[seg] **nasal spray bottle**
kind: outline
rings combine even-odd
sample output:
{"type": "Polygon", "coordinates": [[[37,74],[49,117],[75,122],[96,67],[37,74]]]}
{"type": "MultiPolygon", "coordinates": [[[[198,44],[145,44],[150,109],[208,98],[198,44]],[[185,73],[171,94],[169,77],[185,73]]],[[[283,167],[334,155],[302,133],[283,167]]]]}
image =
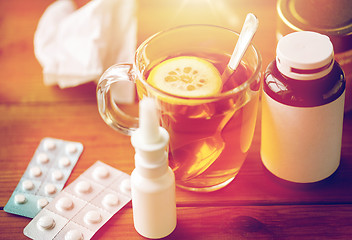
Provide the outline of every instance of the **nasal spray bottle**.
{"type": "Polygon", "coordinates": [[[166,149],[169,141],[169,134],[164,128],[160,127],[156,109],[156,102],[151,98],[145,98],[140,101],[139,108],[139,127],[132,135],[131,142],[135,150],[135,168],[131,176],[131,187],[134,227],[139,234],[147,238],[157,239],[165,237],[171,233],[176,228],[176,210],[175,187],[175,177],[173,172],[168,165],[168,154],[166,149]]]}

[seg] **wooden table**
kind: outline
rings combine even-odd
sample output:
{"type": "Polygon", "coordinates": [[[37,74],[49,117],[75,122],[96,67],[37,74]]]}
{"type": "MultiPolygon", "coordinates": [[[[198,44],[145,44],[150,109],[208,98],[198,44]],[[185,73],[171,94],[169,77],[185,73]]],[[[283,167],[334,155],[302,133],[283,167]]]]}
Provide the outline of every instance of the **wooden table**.
{"type": "MultiPolygon", "coordinates": [[[[98,159],[130,174],[134,166],[133,157],[134,151],[130,144],[130,138],[114,131],[103,122],[97,110],[94,83],[89,83],[75,88],[62,90],[57,87],[45,87],[42,80],[42,70],[33,54],[33,37],[39,18],[50,2],[46,0],[18,0],[14,1],[0,0],[0,164],[0,239],[26,239],[22,232],[31,219],[5,213],[3,208],[17,184],[41,139],[48,136],[62,139],[83,142],[84,151],[69,180],[68,185],[98,159]]],[[[321,183],[304,185],[288,184],[273,177],[262,165],[259,152],[260,144],[260,119],[259,117],[252,146],[248,157],[239,174],[233,182],[223,189],[212,193],[194,193],[177,189],[178,224],[176,230],[166,239],[348,239],[352,237],[352,114],[345,114],[341,160],[340,167],[334,175],[321,183]]],[[[262,1],[258,0],[246,1],[186,1],[140,0],[138,12],[138,44],[155,32],[174,25],[189,23],[212,23],[229,27],[239,31],[246,13],[254,12],[260,20],[260,26],[254,41],[263,56],[263,70],[274,57],[276,44],[275,33],[275,1],[262,1]],[[218,2],[217,6],[208,7],[211,2],[218,2]]],[[[131,204],[129,204],[119,212],[95,235],[93,239],[143,239],[134,231],[131,204]]]]}

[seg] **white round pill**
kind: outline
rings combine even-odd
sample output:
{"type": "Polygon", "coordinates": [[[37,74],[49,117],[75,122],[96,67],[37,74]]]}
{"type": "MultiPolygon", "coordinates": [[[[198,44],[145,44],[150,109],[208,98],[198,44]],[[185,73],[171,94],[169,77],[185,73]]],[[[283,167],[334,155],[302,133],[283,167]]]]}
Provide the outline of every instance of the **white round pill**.
{"type": "Polygon", "coordinates": [[[53,151],[56,147],[56,145],[54,141],[50,139],[47,139],[44,143],[44,147],[46,150],[53,151]]]}
{"type": "Polygon", "coordinates": [[[69,158],[65,157],[61,157],[59,160],[59,166],[63,168],[68,167],[71,165],[71,162],[69,158]]]}
{"type": "Polygon", "coordinates": [[[14,202],[17,204],[24,204],[27,200],[25,196],[26,195],[20,194],[16,194],[14,197],[14,202]]]}
{"type": "Polygon", "coordinates": [[[55,206],[56,206],[57,209],[61,211],[65,211],[72,210],[74,205],[73,202],[70,198],[66,197],[63,197],[61,198],[57,201],[55,206]]]}
{"type": "Polygon", "coordinates": [[[102,217],[100,213],[98,211],[92,210],[88,212],[87,212],[84,217],[84,221],[88,224],[97,224],[101,222],[102,221],[102,217]]]}
{"type": "Polygon", "coordinates": [[[75,187],[76,192],[83,194],[86,194],[91,192],[92,188],[91,189],[91,184],[88,182],[84,181],[80,181],[80,183],[79,181],[75,187]]]}
{"type": "Polygon", "coordinates": [[[115,194],[110,193],[104,196],[103,201],[102,201],[104,206],[109,207],[114,207],[118,205],[119,203],[119,199],[117,195],[115,194]]]}
{"type": "Polygon", "coordinates": [[[65,240],[83,240],[84,238],[82,232],[80,232],[80,231],[76,229],[71,229],[73,230],[69,230],[65,235],[65,240]]]}
{"type": "Polygon", "coordinates": [[[38,163],[43,164],[47,164],[49,161],[49,156],[48,158],[47,154],[43,153],[39,153],[41,154],[38,154],[37,159],[38,163]]]}
{"type": "Polygon", "coordinates": [[[55,193],[56,193],[57,190],[55,185],[54,185],[50,183],[49,183],[45,185],[45,190],[46,194],[51,195],[55,193]]]}
{"type": "Polygon", "coordinates": [[[95,168],[93,172],[93,175],[95,179],[104,179],[108,177],[109,176],[109,172],[107,168],[102,166],[98,166],[100,167],[95,168]]]}
{"type": "Polygon", "coordinates": [[[37,223],[37,224],[40,228],[45,230],[49,230],[53,228],[54,228],[55,224],[55,222],[53,218],[49,216],[43,216],[41,217],[40,217],[37,223]]]}
{"type": "Polygon", "coordinates": [[[59,170],[56,170],[52,172],[52,176],[53,180],[58,181],[62,180],[64,178],[64,174],[59,170]]]}
{"type": "Polygon", "coordinates": [[[22,186],[23,190],[28,191],[33,190],[35,186],[34,185],[32,181],[30,180],[25,180],[22,182],[22,186]]]}
{"type": "Polygon", "coordinates": [[[120,189],[121,191],[126,194],[130,194],[131,192],[131,184],[130,179],[125,179],[121,182],[120,189]]]}
{"type": "Polygon", "coordinates": [[[43,198],[39,199],[37,201],[37,206],[39,209],[43,209],[44,207],[48,205],[48,203],[49,203],[47,199],[43,198]]]}
{"type": "Polygon", "coordinates": [[[33,167],[30,169],[30,172],[31,176],[36,177],[40,177],[42,174],[42,170],[37,166],[33,167]]]}
{"type": "Polygon", "coordinates": [[[77,148],[76,145],[71,143],[71,144],[66,145],[66,150],[69,154],[73,154],[77,152],[77,148]]]}

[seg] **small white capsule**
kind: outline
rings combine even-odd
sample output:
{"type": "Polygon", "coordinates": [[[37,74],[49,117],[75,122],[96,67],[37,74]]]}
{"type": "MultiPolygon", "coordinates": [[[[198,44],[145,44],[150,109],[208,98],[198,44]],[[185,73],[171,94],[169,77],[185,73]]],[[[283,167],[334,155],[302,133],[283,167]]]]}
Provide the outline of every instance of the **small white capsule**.
{"type": "Polygon", "coordinates": [[[44,207],[48,205],[48,203],[49,203],[47,199],[43,198],[39,199],[37,201],[37,206],[39,209],[43,209],[44,207]]]}
{"type": "Polygon", "coordinates": [[[55,224],[55,222],[53,218],[49,216],[43,216],[40,218],[39,219],[37,223],[38,227],[44,230],[49,230],[53,228],[54,228],[55,224]]]}
{"type": "Polygon", "coordinates": [[[103,199],[103,201],[102,201],[104,206],[109,207],[114,207],[118,205],[119,203],[119,199],[117,195],[115,194],[110,193],[106,195],[103,199]]]}
{"type": "Polygon", "coordinates": [[[80,231],[76,229],[73,229],[69,231],[65,234],[65,240],[83,240],[84,238],[82,232],[80,232],[80,231]]]}
{"type": "Polygon", "coordinates": [[[35,186],[34,185],[32,181],[30,180],[26,180],[22,182],[22,186],[23,190],[28,191],[33,190],[35,186]]]}
{"type": "Polygon", "coordinates": [[[62,168],[69,167],[71,164],[71,162],[69,158],[65,157],[61,157],[59,160],[59,166],[62,168]]]}
{"type": "Polygon", "coordinates": [[[77,148],[75,144],[69,143],[71,144],[66,145],[66,150],[69,154],[73,154],[77,152],[77,148]]]}
{"type": "Polygon", "coordinates": [[[51,151],[55,150],[56,146],[55,142],[50,139],[47,139],[44,143],[44,148],[49,151],[51,151]]]}
{"type": "Polygon", "coordinates": [[[102,221],[102,217],[100,213],[98,211],[92,210],[88,212],[87,212],[84,217],[84,221],[88,224],[97,224],[101,222],[102,221]]]}
{"type": "Polygon", "coordinates": [[[72,210],[74,206],[73,202],[70,198],[66,197],[63,197],[59,199],[56,203],[56,205],[55,205],[58,210],[63,211],[67,211],[72,210]]]}
{"type": "Polygon", "coordinates": [[[60,170],[56,170],[52,172],[52,176],[53,180],[57,181],[61,181],[64,177],[64,175],[60,170]]]}
{"type": "Polygon", "coordinates": [[[26,199],[25,195],[21,194],[16,194],[14,198],[14,202],[17,204],[22,204],[26,203],[27,199],[26,199]]]}
{"type": "Polygon", "coordinates": [[[80,183],[79,181],[75,187],[76,192],[83,194],[86,194],[91,192],[92,191],[91,184],[88,182],[84,181],[80,181],[80,183]]]}
{"type": "Polygon", "coordinates": [[[93,172],[93,174],[94,178],[99,179],[104,179],[108,177],[109,176],[109,172],[107,168],[102,166],[98,166],[100,167],[95,168],[93,172]]]}
{"type": "Polygon", "coordinates": [[[42,174],[42,170],[37,166],[33,167],[30,169],[30,172],[31,176],[36,177],[40,177],[42,174]]]}
{"type": "Polygon", "coordinates": [[[57,190],[55,185],[54,185],[50,183],[48,183],[47,185],[46,183],[45,190],[46,194],[51,195],[55,193],[56,193],[57,190]]]}
{"type": "Polygon", "coordinates": [[[130,179],[125,179],[121,182],[120,189],[121,191],[126,194],[130,194],[131,192],[131,184],[130,179]]]}
{"type": "Polygon", "coordinates": [[[43,153],[39,153],[41,154],[38,154],[37,158],[37,162],[40,164],[45,164],[49,163],[49,156],[48,158],[47,154],[43,153]]]}

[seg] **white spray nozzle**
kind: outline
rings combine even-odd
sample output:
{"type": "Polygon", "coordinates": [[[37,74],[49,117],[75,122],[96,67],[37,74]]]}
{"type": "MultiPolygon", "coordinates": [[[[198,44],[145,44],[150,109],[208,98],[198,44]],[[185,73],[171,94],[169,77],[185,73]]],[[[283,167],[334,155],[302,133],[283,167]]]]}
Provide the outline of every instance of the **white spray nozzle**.
{"type": "Polygon", "coordinates": [[[154,99],[146,97],[140,101],[139,106],[139,129],[141,141],[145,144],[154,144],[159,142],[160,140],[160,128],[158,116],[156,107],[156,103],[154,99]]]}

